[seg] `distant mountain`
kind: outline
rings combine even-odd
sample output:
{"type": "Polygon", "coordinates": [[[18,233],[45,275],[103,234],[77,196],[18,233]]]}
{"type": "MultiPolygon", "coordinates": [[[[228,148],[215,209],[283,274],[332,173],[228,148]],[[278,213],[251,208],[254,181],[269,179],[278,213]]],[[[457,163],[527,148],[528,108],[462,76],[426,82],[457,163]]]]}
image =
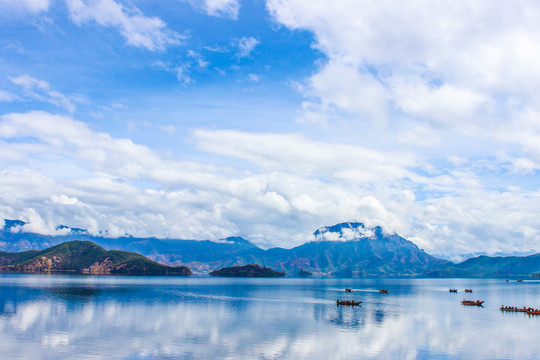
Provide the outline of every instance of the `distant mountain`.
{"type": "Polygon", "coordinates": [[[434,277],[487,277],[510,276],[528,276],[536,273],[540,273],[540,253],[533,255],[521,257],[517,256],[497,257],[481,256],[475,257],[458,264],[451,263],[436,269],[426,272],[425,276],[434,277]]]}
{"type": "Polygon", "coordinates": [[[167,266],[150,260],[139,254],[124,251],[112,250],[108,251],[101,247],[89,241],[69,241],[41,251],[30,251],[19,253],[0,253],[0,271],[22,273],[57,272],[61,271],[66,272],[97,274],[151,275],[191,275],[190,269],[184,266],[178,267],[167,266]]]}
{"type": "Polygon", "coordinates": [[[214,276],[227,277],[284,277],[286,272],[277,272],[272,269],[255,264],[249,264],[242,266],[236,266],[223,268],[210,272],[210,275],[214,276]]]}
{"type": "Polygon", "coordinates": [[[6,221],[6,225],[0,233],[0,250],[13,251],[21,251],[33,249],[41,250],[68,240],[89,240],[107,249],[127,250],[138,252],[151,259],[167,265],[185,265],[199,273],[206,273],[219,268],[252,264],[259,264],[283,271],[293,276],[303,269],[315,275],[347,277],[414,276],[449,263],[450,262],[430,256],[411,242],[395,234],[385,234],[380,227],[369,228],[360,223],[344,223],[318,229],[314,234],[315,240],[291,249],[275,248],[264,250],[240,237],[232,237],[216,241],[205,241],[126,237],[108,238],[89,235],[84,229],[76,229],[75,233],[61,236],[51,236],[13,231],[13,226],[20,227],[25,223],[18,221],[6,221]]]}
{"type": "Polygon", "coordinates": [[[427,254],[413,243],[396,234],[385,234],[381,227],[368,228],[361,223],[343,223],[328,227],[321,228],[314,232],[315,241],[309,242],[289,250],[276,248],[268,250],[266,265],[290,273],[296,273],[301,270],[338,277],[356,277],[411,276],[421,274],[430,269],[449,263],[448,261],[439,259],[427,254]]]}
{"type": "Polygon", "coordinates": [[[15,252],[30,250],[42,250],[67,241],[80,240],[91,241],[107,249],[130,251],[139,253],[155,261],[172,266],[185,265],[201,273],[207,273],[212,270],[225,266],[242,265],[255,262],[264,251],[248,241],[240,237],[231,237],[217,241],[144,238],[137,238],[129,236],[116,238],[110,238],[90,235],[85,229],[71,228],[62,225],[57,228],[72,229],[70,233],[63,235],[45,235],[23,232],[19,228],[27,223],[17,220],[5,220],[4,228],[0,230],[0,250],[4,251],[15,252]]]}
{"type": "Polygon", "coordinates": [[[69,235],[51,236],[20,232],[25,223],[18,220],[5,220],[4,228],[0,230],[0,251],[21,252],[29,250],[41,250],[70,240],[82,240],[91,241],[105,249],[134,251],[160,263],[172,266],[186,265],[196,273],[208,273],[219,268],[257,264],[285,272],[290,276],[296,276],[302,270],[317,276],[352,277],[443,276],[502,276],[508,274],[530,274],[540,272],[540,254],[524,257],[492,257],[482,256],[457,264],[427,254],[413,243],[394,233],[390,234],[384,232],[381,227],[369,227],[357,222],[348,222],[320,228],[314,232],[314,240],[291,249],[275,248],[264,250],[240,237],[231,237],[217,241],[203,240],[186,240],[126,237],[110,238],[90,235],[86,230],[61,226],[60,229],[70,229],[69,235]]]}

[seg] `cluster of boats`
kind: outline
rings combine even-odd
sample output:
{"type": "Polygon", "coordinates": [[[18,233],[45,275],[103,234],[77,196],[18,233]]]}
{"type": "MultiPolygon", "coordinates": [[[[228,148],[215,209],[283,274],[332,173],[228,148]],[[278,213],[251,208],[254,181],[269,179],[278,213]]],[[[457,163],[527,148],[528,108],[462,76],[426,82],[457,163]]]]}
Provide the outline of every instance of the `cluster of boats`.
{"type": "MultiPolygon", "coordinates": [[[[339,299],[335,301],[337,305],[354,306],[361,305],[359,304],[363,302],[362,301],[346,300],[341,300],[339,299]]],[[[386,289],[380,289],[379,292],[382,293],[387,293],[390,291],[386,289]]],[[[345,288],[345,290],[344,291],[349,293],[353,292],[353,289],[349,288],[345,288]]]]}
{"type": "Polygon", "coordinates": [[[525,307],[521,308],[510,306],[506,306],[502,305],[500,308],[501,311],[512,312],[521,312],[526,313],[532,315],[540,315],[540,309],[536,309],[531,307],[525,307]]]}
{"type": "MultiPolygon", "coordinates": [[[[500,308],[501,311],[514,312],[521,312],[526,313],[532,315],[540,315],[540,309],[536,309],[531,307],[527,307],[519,308],[510,306],[506,306],[502,305],[500,308]]],[[[335,301],[337,305],[354,306],[360,305],[363,301],[345,300],[341,300],[339,299],[335,301]]],[[[461,302],[462,305],[473,306],[481,306],[486,301],[476,300],[467,300],[463,299],[461,302]]],[[[345,288],[345,292],[351,293],[354,290],[350,288],[345,288]]],[[[387,293],[390,292],[386,289],[380,289],[379,292],[382,293],[387,293]]],[[[449,289],[449,292],[453,293],[457,293],[459,291],[456,289],[449,289]]],[[[471,289],[464,289],[464,292],[468,293],[472,293],[474,291],[471,289]]]]}

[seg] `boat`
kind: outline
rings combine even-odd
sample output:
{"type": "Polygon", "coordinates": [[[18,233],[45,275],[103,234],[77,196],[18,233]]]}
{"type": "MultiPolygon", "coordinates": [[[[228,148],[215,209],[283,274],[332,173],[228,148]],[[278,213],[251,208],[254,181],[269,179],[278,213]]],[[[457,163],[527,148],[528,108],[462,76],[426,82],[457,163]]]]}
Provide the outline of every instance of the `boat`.
{"type": "Polygon", "coordinates": [[[523,282],[523,280],[517,280],[517,282],[523,282]]]}
{"type": "Polygon", "coordinates": [[[530,315],[540,315],[540,309],[530,309],[532,310],[527,310],[526,313],[530,315]]]}
{"type": "Polygon", "coordinates": [[[457,293],[457,289],[449,289],[449,292],[456,293],[457,293]]]}
{"type": "Polygon", "coordinates": [[[353,290],[349,288],[347,288],[346,287],[345,292],[352,292],[353,290]]]}
{"type": "Polygon", "coordinates": [[[351,306],[355,306],[359,305],[362,301],[346,300],[338,300],[340,299],[336,300],[336,304],[339,305],[351,306]]]}
{"type": "Polygon", "coordinates": [[[387,293],[390,291],[386,289],[380,289],[379,292],[382,293],[387,293]]]}
{"type": "Polygon", "coordinates": [[[476,306],[482,306],[482,304],[486,301],[481,301],[477,300],[477,301],[468,300],[465,300],[461,301],[462,306],[463,305],[476,306]]]}
{"type": "Polygon", "coordinates": [[[501,306],[500,309],[501,311],[512,312],[526,312],[534,309],[531,308],[525,308],[527,307],[520,308],[509,306],[501,306]]]}
{"type": "Polygon", "coordinates": [[[464,291],[467,293],[471,293],[474,291],[471,289],[465,289],[464,291]]]}

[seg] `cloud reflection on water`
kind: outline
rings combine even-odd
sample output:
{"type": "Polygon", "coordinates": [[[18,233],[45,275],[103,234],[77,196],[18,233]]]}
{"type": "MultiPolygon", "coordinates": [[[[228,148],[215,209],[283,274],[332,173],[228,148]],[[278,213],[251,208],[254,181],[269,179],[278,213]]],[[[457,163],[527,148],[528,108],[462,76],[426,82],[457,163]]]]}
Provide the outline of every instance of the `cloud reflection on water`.
{"type": "Polygon", "coordinates": [[[290,288],[253,286],[184,288],[179,286],[153,286],[150,281],[146,286],[109,287],[105,286],[56,286],[43,289],[23,287],[13,288],[2,286],[0,296],[0,353],[10,358],[33,359],[79,358],[83,359],[162,358],[201,359],[334,359],[367,358],[390,359],[445,358],[495,359],[499,358],[534,359],[540,352],[540,346],[536,340],[540,319],[503,315],[488,307],[467,309],[453,305],[457,298],[436,293],[431,297],[407,295],[380,296],[376,294],[363,294],[364,302],[361,307],[338,307],[329,300],[336,294],[323,286],[313,290],[290,288]],[[306,296],[309,292],[318,294],[316,298],[306,296]],[[293,302],[281,301],[288,296],[292,298],[293,302]]]}

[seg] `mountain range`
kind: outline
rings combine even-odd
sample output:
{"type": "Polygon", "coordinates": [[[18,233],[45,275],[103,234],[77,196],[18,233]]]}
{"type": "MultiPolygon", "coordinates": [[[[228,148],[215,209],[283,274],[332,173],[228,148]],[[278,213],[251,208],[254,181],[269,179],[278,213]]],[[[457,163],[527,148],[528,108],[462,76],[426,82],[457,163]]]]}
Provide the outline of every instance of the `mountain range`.
{"type": "Polygon", "coordinates": [[[366,227],[363,223],[349,222],[321,228],[314,232],[314,240],[290,249],[280,248],[262,249],[240,237],[230,237],[216,241],[144,238],[127,237],[111,238],[90,235],[86,230],[64,226],[58,227],[68,234],[54,236],[23,232],[20,230],[25,223],[18,220],[5,220],[5,225],[0,231],[0,251],[20,252],[30,250],[41,250],[67,241],[78,240],[91,241],[106,249],[136,252],[160,263],[170,266],[187,266],[196,273],[208,273],[219,268],[252,264],[258,264],[294,276],[300,271],[306,271],[318,276],[351,277],[389,277],[412,276],[449,277],[529,275],[533,273],[540,273],[540,254],[524,257],[494,257],[480,256],[457,264],[427,254],[413,243],[396,234],[386,234],[381,227],[366,227]]]}

